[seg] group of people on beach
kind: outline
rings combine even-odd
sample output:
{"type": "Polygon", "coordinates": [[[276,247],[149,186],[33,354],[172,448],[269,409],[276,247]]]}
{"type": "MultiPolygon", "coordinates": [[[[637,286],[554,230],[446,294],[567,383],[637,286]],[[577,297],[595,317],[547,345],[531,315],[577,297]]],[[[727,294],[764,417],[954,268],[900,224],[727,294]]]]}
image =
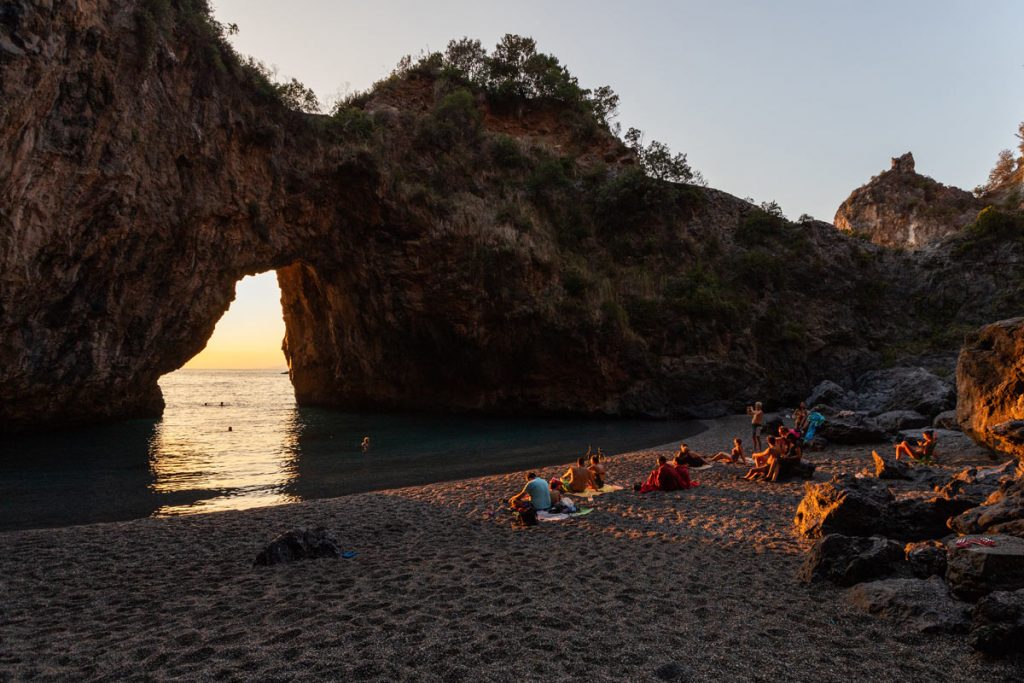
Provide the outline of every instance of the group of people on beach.
{"type": "MultiPolygon", "coordinates": [[[[747,413],[751,418],[753,453],[748,464],[741,436],[733,438],[731,449],[706,456],[696,452],[683,442],[671,461],[664,455],[657,455],[657,463],[644,481],[633,486],[634,491],[641,492],[686,490],[700,485],[690,475],[691,468],[702,469],[713,463],[737,464],[750,467],[742,479],[774,482],[785,476],[799,471],[813,417],[803,401],[792,414],[793,428],[780,424],[776,434],[765,435],[765,414],[761,401],[747,407],[747,413]]],[[[510,500],[513,510],[527,504],[537,511],[559,509],[564,494],[601,490],[605,484],[607,472],[600,451],[593,455],[588,448],[587,456],[581,457],[560,477],[547,481],[530,472],[526,474],[527,482],[522,491],[510,500]]],[[[921,439],[912,444],[905,440],[896,444],[896,459],[903,457],[916,462],[932,463],[937,442],[933,430],[925,430],[921,439]]]]}
{"type": "Polygon", "coordinates": [[[603,454],[599,448],[597,453],[593,453],[588,449],[587,455],[578,458],[575,464],[571,465],[561,477],[545,480],[532,471],[525,474],[527,482],[522,491],[511,498],[509,502],[514,511],[528,505],[535,511],[570,510],[576,507],[563,494],[583,493],[589,490],[598,491],[604,487],[607,475],[606,467],[602,459],[603,454]]]}

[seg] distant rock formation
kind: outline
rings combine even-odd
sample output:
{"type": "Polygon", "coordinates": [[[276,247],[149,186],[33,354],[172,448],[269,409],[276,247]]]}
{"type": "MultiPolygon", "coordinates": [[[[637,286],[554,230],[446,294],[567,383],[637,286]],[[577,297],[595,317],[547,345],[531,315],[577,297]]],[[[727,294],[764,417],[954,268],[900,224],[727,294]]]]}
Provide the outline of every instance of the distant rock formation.
{"type": "Polygon", "coordinates": [[[957,407],[958,419],[962,428],[976,440],[994,449],[1015,455],[1019,459],[1024,460],[1024,318],[1014,318],[986,325],[968,336],[960,355],[957,370],[958,403],[957,407]]]}
{"type": "Polygon", "coordinates": [[[891,169],[876,176],[867,184],[855,190],[839,208],[833,223],[843,231],[867,237],[873,243],[884,246],[917,249],[954,234],[973,221],[985,204],[966,191],[941,184],[930,178],[917,173],[912,152],[892,159],[891,169]]]}

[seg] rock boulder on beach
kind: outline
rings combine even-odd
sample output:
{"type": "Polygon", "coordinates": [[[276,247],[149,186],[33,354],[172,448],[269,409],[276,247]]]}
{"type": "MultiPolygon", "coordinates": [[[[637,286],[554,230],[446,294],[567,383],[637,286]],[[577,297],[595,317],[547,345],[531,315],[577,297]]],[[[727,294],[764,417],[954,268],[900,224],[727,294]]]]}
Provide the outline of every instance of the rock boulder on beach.
{"type": "Polygon", "coordinates": [[[952,591],[959,597],[970,600],[976,600],[984,595],[997,591],[1014,591],[1024,589],[1024,539],[1011,536],[998,535],[968,536],[950,540],[947,544],[948,560],[946,579],[952,591]],[[994,543],[991,547],[983,545],[958,545],[975,539],[983,539],[994,543]]]}
{"type": "Polygon", "coordinates": [[[947,568],[947,554],[945,545],[939,541],[922,541],[909,543],[905,546],[904,550],[908,567],[913,575],[919,578],[927,578],[931,576],[944,576],[947,568]]]}
{"type": "Polygon", "coordinates": [[[997,450],[1014,455],[1019,459],[1024,458],[1024,316],[1005,320],[987,325],[968,335],[960,353],[957,369],[958,404],[957,413],[960,426],[975,439],[997,450]]]}
{"type": "Polygon", "coordinates": [[[1020,652],[1024,638],[1024,589],[1015,591],[998,591],[985,596],[979,600],[973,611],[972,630],[967,640],[973,648],[990,655],[997,656],[1020,652]]]}
{"type": "Polygon", "coordinates": [[[847,595],[851,603],[869,613],[896,622],[908,633],[948,633],[965,631],[969,625],[970,609],[968,605],[953,598],[941,578],[933,576],[927,579],[889,579],[859,584],[848,590],[847,595]]]}
{"type": "Polygon", "coordinates": [[[805,583],[827,580],[841,586],[848,586],[889,576],[904,564],[905,554],[900,544],[884,537],[852,537],[839,534],[830,534],[817,541],[806,557],[798,577],[805,583]]]}
{"type": "Polygon", "coordinates": [[[342,551],[337,541],[322,526],[313,530],[305,529],[291,530],[276,537],[255,558],[254,564],[258,566],[268,566],[305,559],[334,558],[342,558],[342,551]]]}

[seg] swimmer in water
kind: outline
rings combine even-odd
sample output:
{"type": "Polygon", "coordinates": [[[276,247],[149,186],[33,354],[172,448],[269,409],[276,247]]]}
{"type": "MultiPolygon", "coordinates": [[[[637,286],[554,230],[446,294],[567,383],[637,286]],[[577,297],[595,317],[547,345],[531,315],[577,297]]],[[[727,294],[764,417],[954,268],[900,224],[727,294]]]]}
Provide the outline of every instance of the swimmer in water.
{"type": "Polygon", "coordinates": [[[370,448],[370,436],[365,436],[361,443],[361,449],[364,454],[367,453],[370,448]]]}

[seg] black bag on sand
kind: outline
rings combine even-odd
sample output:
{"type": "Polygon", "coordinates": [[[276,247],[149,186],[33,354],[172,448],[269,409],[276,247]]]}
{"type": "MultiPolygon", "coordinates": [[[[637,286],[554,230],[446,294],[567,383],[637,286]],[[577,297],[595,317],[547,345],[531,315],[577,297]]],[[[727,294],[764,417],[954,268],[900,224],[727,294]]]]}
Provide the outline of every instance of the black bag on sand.
{"type": "Polygon", "coordinates": [[[513,510],[513,526],[518,527],[523,527],[534,526],[538,524],[537,513],[535,509],[532,505],[519,506],[513,510]]]}

